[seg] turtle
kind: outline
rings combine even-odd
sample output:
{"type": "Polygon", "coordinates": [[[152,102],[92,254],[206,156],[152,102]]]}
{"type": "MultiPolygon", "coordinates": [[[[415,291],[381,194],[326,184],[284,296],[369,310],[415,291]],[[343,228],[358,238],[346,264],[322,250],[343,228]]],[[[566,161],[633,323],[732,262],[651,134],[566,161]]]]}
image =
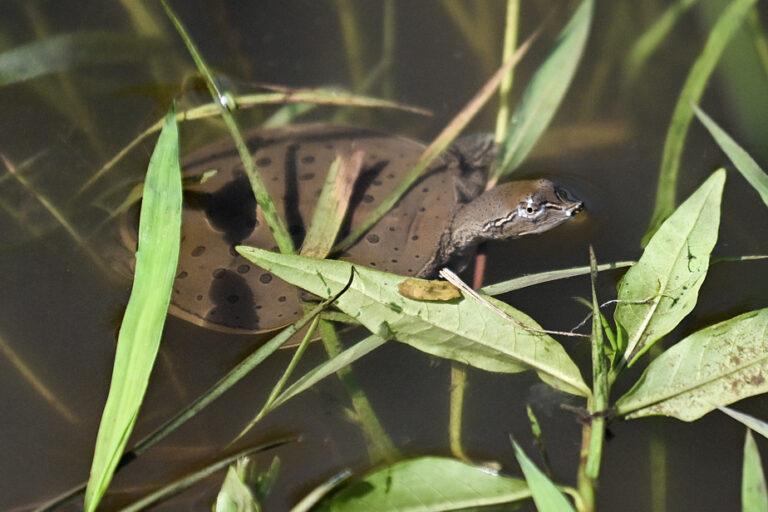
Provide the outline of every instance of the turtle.
{"type": "MultiPolygon", "coordinates": [[[[506,239],[552,229],[583,209],[583,203],[546,179],[509,182],[483,192],[488,169],[498,153],[491,136],[481,134],[462,137],[437,158],[394,207],[358,241],[337,258],[392,273],[431,278],[446,264],[459,271],[467,264],[476,245],[485,240],[506,239]]],[[[249,180],[230,138],[197,150],[182,161],[183,174],[188,177],[216,171],[210,178],[185,185],[180,256],[169,309],[171,314],[206,328],[233,333],[257,333],[271,331],[296,321],[303,314],[301,291],[237,254],[235,246],[247,245],[276,250],[276,244],[253,195],[249,180]]],[[[332,161],[338,156],[364,151],[363,165],[353,190],[342,236],[369,214],[415,164],[426,147],[419,141],[369,128],[318,123],[259,128],[244,135],[264,183],[287,223],[296,247],[300,246],[332,161]]],[[[123,240],[128,249],[135,249],[137,222],[134,218],[123,223],[123,240]]]]}

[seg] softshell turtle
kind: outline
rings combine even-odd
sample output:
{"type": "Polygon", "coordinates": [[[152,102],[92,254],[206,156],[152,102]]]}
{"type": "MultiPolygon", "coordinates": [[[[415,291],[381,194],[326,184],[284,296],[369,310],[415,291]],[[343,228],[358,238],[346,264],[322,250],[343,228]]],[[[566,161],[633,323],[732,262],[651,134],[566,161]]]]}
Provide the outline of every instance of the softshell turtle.
{"type": "MultiPolygon", "coordinates": [[[[440,156],[394,208],[339,258],[393,273],[431,277],[446,263],[460,271],[479,242],[491,239],[504,239],[544,231],[560,224],[582,208],[582,202],[570,199],[565,191],[546,180],[521,181],[502,184],[482,194],[488,167],[495,156],[495,147],[487,136],[470,136],[459,140],[451,149],[440,156]]],[[[182,164],[185,176],[200,175],[213,168],[218,171],[211,179],[185,187],[180,257],[169,311],[174,315],[207,328],[231,332],[261,332],[273,330],[299,319],[302,310],[300,291],[240,256],[233,248],[241,244],[277,250],[273,237],[256,203],[241,162],[231,140],[224,140],[192,153],[182,164]]],[[[245,137],[265,184],[288,224],[296,246],[300,246],[331,163],[339,155],[348,155],[361,149],[365,154],[362,170],[352,194],[346,230],[360,222],[388,194],[414,165],[425,148],[420,142],[366,128],[317,124],[258,129],[245,137]]],[[[135,224],[125,222],[124,237],[128,245],[135,249],[135,224]]]]}

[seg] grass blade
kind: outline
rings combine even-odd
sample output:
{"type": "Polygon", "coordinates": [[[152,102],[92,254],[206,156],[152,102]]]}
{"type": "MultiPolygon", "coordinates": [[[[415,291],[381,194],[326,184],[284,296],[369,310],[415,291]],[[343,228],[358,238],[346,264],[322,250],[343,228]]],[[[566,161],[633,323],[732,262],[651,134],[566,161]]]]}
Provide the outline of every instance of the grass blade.
{"type": "Polygon", "coordinates": [[[742,478],[742,490],[741,495],[743,512],[763,512],[768,510],[768,490],[758,448],[750,430],[747,430],[744,448],[744,456],[742,478]]]}
{"type": "Polygon", "coordinates": [[[231,112],[236,106],[234,99],[229,93],[222,93],[219,89],[208,66],[189,35],[186,29],[169,5],[166,0],[161,0],[161,4],[186,46],[197,67],[204,79],[214,102],[217,106],[221,115],[231,134],[252,188],[254,196],[281,252],[286,253],[294,253],[293,241],[289,233],[285,220],[278,210],[265,185],[256,167],[250,152],[235,119],[231,112]]]}
{"type": "Polygon", "coordinates": [[[654,211],[647,231],[642,242],[643,247],[647,244],[651,237],[675,208],[677,181],[682,153],[689,126],[693,116],[692,104],[698,104],[707,83],[725,47],[740,26],[746,15],[756,2],[756,0],[735,0],[728,5],[711,31],[702,52],[693,65],[678,98],[667,133],[658,181],[654,211]]]}
{"type": "Polygon", "coordinates": [[[102,31],[80,31],[54,36],[18,46],[0,53],[0,86],[5,86],[37,78],[54,73],[69,70],[82,65],[96,65],[127,61],[140,61],[158,48],[158,41],[138,37],[134,34],[121,34],[102,31]]]}
{"type": "Polygon", "coordinates": [[[264,409],[263,414],[270,412],[297,395],[306,390],[321,380],[335,373],[359,359],[385,343],[388,340],[375,336],[369,336],[343,352],[319,365],[312,370],[308,372],[287,388],[264,409]]]}
{"type": "Polygon", "coordinates": [[[698,0],[678,0],[671,5],[664,12],[642,36],[637,39],[628,53],[626,62],[624,68],[625,80],[628,82],[633,81],[639,76],[640,72],[649,58],[662,44],[675,25],[686,11],[695,4],[698,0]]]}
{"type": "Polygon", "coordinates": [[[751,430],[768,439],[768,422],[759,419],[752,416],[721,405],[718,409],[732,418],[740,422],[751,430]]]}
{"type": "Polygon", "coordinates": [[[621,282],[618,294],[619,303],[614,314],[616,322],[625,332],[626,347],[622,347],[625,361],[630,366],[659,339],[673,329],[693,308],[697,300],[698,292],[708,271],[710,255],[717,239],[720,216],[720,203],[726,175],[725,170],[721,169],[711,175],[663,224],[650,241],[638,263],[626,273],[621,282]]]}
{"type": "Polygon", "coordinates": [[[287,438],[268,442],[257,446],[253,446],[240,450],[233,454],[220,459],[200,470],[185,476],[163,487],[126,507],[121,510],[121,512],[138,512],[146,509],[187,489],[212,474],[226,467],[242,457],[276,448],[285,444],[296,441],[296,438],[287,438]]]}
{"type": "MultiPolygon", "coordinates": [[[[395,109],[419,115],[432,115],[428,110],[368,96],[351,94],[345,91],[330,89],[303,89],[235,96],[234,100],[239,109],[246,109],[254,106],[272,104],[287,104],[286,106],[302,107],[308,105],[350,106],[366,108],[384,108],[395,109]]],[[[163,119],[160,119],[130,142],[91,176],[78,192],[79,195],[89,188],[145,139],[161,129],[163,125],[163,119]]],[[[209,103],[176,113],[176,120],[180,123],[187,121],[206,119],[220,114],[220,106],[216,103],[209,103]]],[[[270,122],[265,122],[264,125],[274,125],[287,123],[285,116],[281,116],[277,119],[270,118],[270,122]]]]}
{"type": "Polygon", "coordinates": [[[543,512],[575,512],[575,510],[555,484],[540,470],[535,465],[526,455],[516,441],[512,440],[516,458],[523,472],[537,509],[543,512]]]}
{"type": "Polygon", "coordinates": [[[718,406],[724,406],[741,399],[768,391],[768,381],[765,377],[768,372],[768,308],[746,313],[696,332],[668,349],[651,363],[633,388],[616,402],[617,415],[633,418],[659,414],[673,417],[686,421],[693,421],[713,410],[718,406]]]}
{"type": "Polygon", "coordinates": [[[768,206],[768,175],[763,171],[749,154],[745,151],[723,130],[704,112],[694,105],[693,108],[697,117],[708,130],[723,151],[729,158],[744,177],[760,195],[764,203],[768,206]]]}
{"type": "Polygon", "coordinates": [[[594,8],[594,0],[584,0],[576,11],[556,42],[553,49],[535,73],[525,91],[521,101],[510,122],[507,137],[501,149],[498,165],[491,181],[494,182],[513,171],[529,153],[553,117],[571,82],[583,53],[590,27],[594,8]]]}
{"type": "MultiPolygon", "coordinates": [[[[485,286],[478,291],[482,293],[493,296],[535,285],[548,282],[577,276],[590,274],[591,270],[589,266],[582,266],[527,275],[501,282],[485,286]]],[[[598,272],[631,266],[635,264],[635,261],[621,261],[612,263],[602,264],[597,267],[598,272]]]]}
{"type": "Polygon", "coordinates": [[[85,510],[95,510],[111,479],[133,428],[146,389],[157,352],[170,298],[179,253],[182,194],[178,150],[179,142],[173,107],[171,107],[149,164],[141,212],[134,284],[119,334],[112,379],[98,434],[85,500],[85,510]]]}
{"type": "Polygon", "coordinates": [[[365,155],[363,151],[357,151],[352,154],[337,157],[331,165],[319,198],[316,204],[312,220],[300,251],[302,255],[319,258],[325,258],[330,252],[345,217],[355,184],[362,169],[363,160],[365,155]]]}

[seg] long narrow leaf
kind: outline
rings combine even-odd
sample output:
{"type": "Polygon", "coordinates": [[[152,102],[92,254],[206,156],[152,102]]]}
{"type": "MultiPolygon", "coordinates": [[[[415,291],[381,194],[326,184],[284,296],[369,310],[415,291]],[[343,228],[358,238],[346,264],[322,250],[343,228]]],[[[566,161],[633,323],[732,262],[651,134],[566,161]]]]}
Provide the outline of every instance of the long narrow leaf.
{"type": "Polygon", "coordinates": [[[656,52],[665,40],[668,35],[685,12],[695,4],[698,0],[675,0],[665,11],[635,42],[628,53],[624,72],[628,81],[633,81],[638,75],[651,55],[656,52]]]}
{"type": "Polygon", "coordinates": [[[523,95],[522,99],[509,124],[507,139],[503,145],[494,181],[513,171],[529,153],[553,117],[571,82],[583,54],[593,15],[594,5],[593,0],[584,0],[576,11],[556,42],[552,51],[533,76],[523,95]]]}
{"type": "Polygon", "coordinates": [[[537,509],[542,512],[575,512],[575,510],[555,484],[540,470],[533,463],[526,455],[518,443],[513,440],[513,444],[516,458],[522,469],[537,509]]]}
{"type": "Polygon", "coordinates": [[[688,130],[693,114],[691,105],[699,102],[705,87],[724,49],[741,24],[745,16],[757,1],[755,0],[735,0],[728,5],[710,33],[704,48],[691,69],[679,96],[667,133],[658,181],[655,207],[648,229],[643,239],[643,247],[666,218],[671,215],[675,207],[677,183],[681,157],[688,130]]]}
{"type": "Polygon", "coordinates": [[[0,53],[0,86],[13,84],[86,65],[105,64],[123,61],[137,61],[143,59],[158,47],[158,41],[138,37],[134,34],[122,34],[104,31],[79,31],[71,33],[62,34],[25,44],[0,53]]]}
{"type": "Polygon", "coordinates": [[[760,195],[764,203],[768,206],[768,175],[763,171],[749,154],[743,149],[705,113],[694,105],[694,110],[698,118],[708,130],[720,147],[726,154],[734,164],[737,169],[760,195]]]}
{"type": "Polygon", "coordinates": [[[758,449],[750,430],[747,431],[744,447],[744,456],[742,478],[742,512],[763,512],[768,510],[768,490],[762,465],[758,449]]]}
{"type": "Polygon", "coordinates": [[[131,433],[146,389],[157,352],[170,298],[179,253],[182,196],[181,187],[181,174],[178,155],[178,133],[173,106],[166,117],[166,122],[152,156],[146,178],[141,212],[134,284],[119,335],[111,385],[98,433],[89,482],[86,490],[85,509],[89,511],[95,510],[109,483],[131,433]]]}

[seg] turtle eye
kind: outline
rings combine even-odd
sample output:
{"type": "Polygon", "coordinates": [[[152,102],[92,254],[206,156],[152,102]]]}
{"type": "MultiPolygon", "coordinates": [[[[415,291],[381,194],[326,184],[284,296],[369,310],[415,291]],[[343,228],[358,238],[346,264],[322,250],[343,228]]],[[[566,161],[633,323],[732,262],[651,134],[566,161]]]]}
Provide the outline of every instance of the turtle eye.
{"type": "Polygon", "coordinates": [[[529,200],[524,203],[521,203],[518,209],[519,213],[522,217],[526,217],[528,218],[536,216],[540,212],[540,208],[538,204],[531,200],[529,200]]]}

